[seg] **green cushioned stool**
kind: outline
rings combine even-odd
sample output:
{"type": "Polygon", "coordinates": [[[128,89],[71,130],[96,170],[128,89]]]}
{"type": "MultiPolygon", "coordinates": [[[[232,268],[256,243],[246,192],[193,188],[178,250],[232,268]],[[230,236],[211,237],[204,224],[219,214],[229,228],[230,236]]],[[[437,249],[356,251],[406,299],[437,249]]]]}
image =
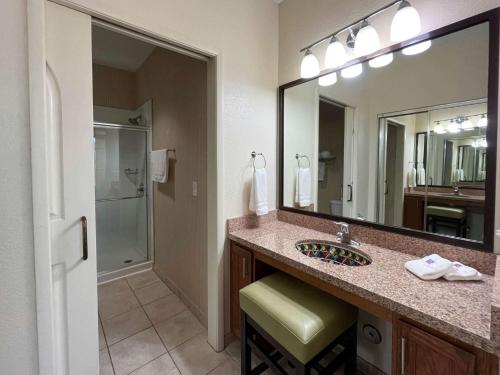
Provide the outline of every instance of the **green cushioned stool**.
{"type": "Polygon", "coordinates": [[[356,374],[356,350],[357,308],[288,275],[278,272],[257,281],[240,290],[242,357],[241,363],[243,375],[258,374],[270,368],[280,375],[287,373],[278,362],[284,357],[294,369],[294,374],[310,374],[312,367],[320,374],[332,374],[340,365],[345,364],[345,374],[356,374]],[[327,365],[320,365],[320,361],[339,345],[344,349],[327,365]],[[264,362],[252,370],[251,365],[251,355],[252,351],[264,362]]]}
{"type": "Polygon", "coordinates": [[[436,206],[430,205],[426,207],[427,223],[428,231],[430,226],[433,233],[439,232],[438,228],[439,226],[450,227],[454,229],[457,237],[466,237],[467,233],[466,217],[466,213],[465,209],[445,206],[436,206]]]}

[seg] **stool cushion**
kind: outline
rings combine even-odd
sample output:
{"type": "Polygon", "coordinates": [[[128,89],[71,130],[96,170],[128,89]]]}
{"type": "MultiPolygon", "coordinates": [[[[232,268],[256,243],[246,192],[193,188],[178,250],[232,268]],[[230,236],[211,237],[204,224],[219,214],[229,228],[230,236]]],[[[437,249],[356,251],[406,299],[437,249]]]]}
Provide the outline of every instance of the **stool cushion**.
{"type": "Polygon", "coordinates": [[[460,208],[456,208],[439,206],[427,206],[427,215],[430,215],[443,217],[453,219],[458,219],[456,220],[463,219],[465,216],[465,210],[460,208]]]}
{"type": "Polygon", "coordinates": [[[322,350],[357,321],[357,308],[288,275],[278,272],[257,281],[240,290],[240,306],[242,310],[298,360],[304,364],[310,361],[322,350]]]}

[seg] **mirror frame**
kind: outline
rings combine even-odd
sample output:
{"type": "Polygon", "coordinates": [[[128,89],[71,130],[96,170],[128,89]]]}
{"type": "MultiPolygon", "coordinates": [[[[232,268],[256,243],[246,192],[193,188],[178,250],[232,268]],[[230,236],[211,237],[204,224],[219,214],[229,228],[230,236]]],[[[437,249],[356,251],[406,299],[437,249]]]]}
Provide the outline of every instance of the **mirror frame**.
{"type": "Polygon", "coordinates": [[[279,144],[278,153],[278,174],[279,210],[285,211],[337,221],[341,221],[428,240],[488,252],[493,252],[495,225],[495,211],[497,148],[497,142],[499,66],[500,30],[500,7],[498,7],[434,30],[397,44],[379,50],[369,55],[352,60],[338,68],[322,70],[319,75],[306,79],[300,79],[278,86],[278,140],[279,144]],[[284,94],[286,89],[314,80],[320,77],[356,64],[365,62],[378,56],[391,52],[397,52],[408,46],[422,42],[426,40],[439,38],[485,22],[489,23],[488,89],[488,101],[487,105],[488,117],[488,126],[486,132],[486,137],[488,144],[487,157],[485,189],[484,230],[483,241],[477,241],[400,227],[391,226],[357,219],[314,212],[284,206],[283,182],[284,178],[284,94]]]}

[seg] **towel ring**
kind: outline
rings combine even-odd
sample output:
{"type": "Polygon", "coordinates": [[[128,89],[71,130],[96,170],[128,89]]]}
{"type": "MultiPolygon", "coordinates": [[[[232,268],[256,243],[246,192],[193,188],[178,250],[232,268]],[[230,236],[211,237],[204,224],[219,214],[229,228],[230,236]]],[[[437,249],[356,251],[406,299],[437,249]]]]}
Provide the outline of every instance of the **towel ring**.
{"type": "Polygon", "coordinates": [[[253,159],[253,167],[255,170],[255,166],[256,158],[257,156],[261,156],[264,162],[264,167],[262,168],[266,168],[267,162],[265,157],[263,153],[257,153],[254,151],[252,151],[251,156],[253,159]]]}
{"type": "Polygon", "coordinates": [[[305,158],[308,162],[308,167],[307,165],[308,169],[311,165],[310,159],[309,159],[307,155],[303,154],[303,155],[296,154],[295,157],[297,160],[298,165],[299,169],[301,167],[300,164],[300,159],[305,158]]]}

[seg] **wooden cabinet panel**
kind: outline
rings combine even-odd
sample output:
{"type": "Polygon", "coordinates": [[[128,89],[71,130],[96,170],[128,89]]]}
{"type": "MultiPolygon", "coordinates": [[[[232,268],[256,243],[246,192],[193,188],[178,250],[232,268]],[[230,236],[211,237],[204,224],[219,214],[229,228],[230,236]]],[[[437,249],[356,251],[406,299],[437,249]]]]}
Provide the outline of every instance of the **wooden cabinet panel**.
{"type": "Polygon", "coordinates": [[[395,361],[396,365],[395,374],[404,375],[472,375],[476,374],[476,358],[475,354],[465,350],[426,331],[404,322],[398,322],[396,326],[397,333],[396,337],[398,341],[393,352],[397,356],[395,361]]]}
{"type": "Polygon", "coordinates": [[[406,195],[404,199],[403,225],[405,228],[409,228],[419,230],[423,230],[423,220],[424,204],[424,200],[418,197],[412,197],[406,195]]]}
{"type": "Polygon", "coordinates": [[[238,337],[240,336],[240,319],[239,296],[239,290],[248,285],[253,281],[252,253],[234,243],[231,243],[230,258],[230,271],[231,275],[230,298],[230,302],[231,330],[234,335],[238,337]]]}

